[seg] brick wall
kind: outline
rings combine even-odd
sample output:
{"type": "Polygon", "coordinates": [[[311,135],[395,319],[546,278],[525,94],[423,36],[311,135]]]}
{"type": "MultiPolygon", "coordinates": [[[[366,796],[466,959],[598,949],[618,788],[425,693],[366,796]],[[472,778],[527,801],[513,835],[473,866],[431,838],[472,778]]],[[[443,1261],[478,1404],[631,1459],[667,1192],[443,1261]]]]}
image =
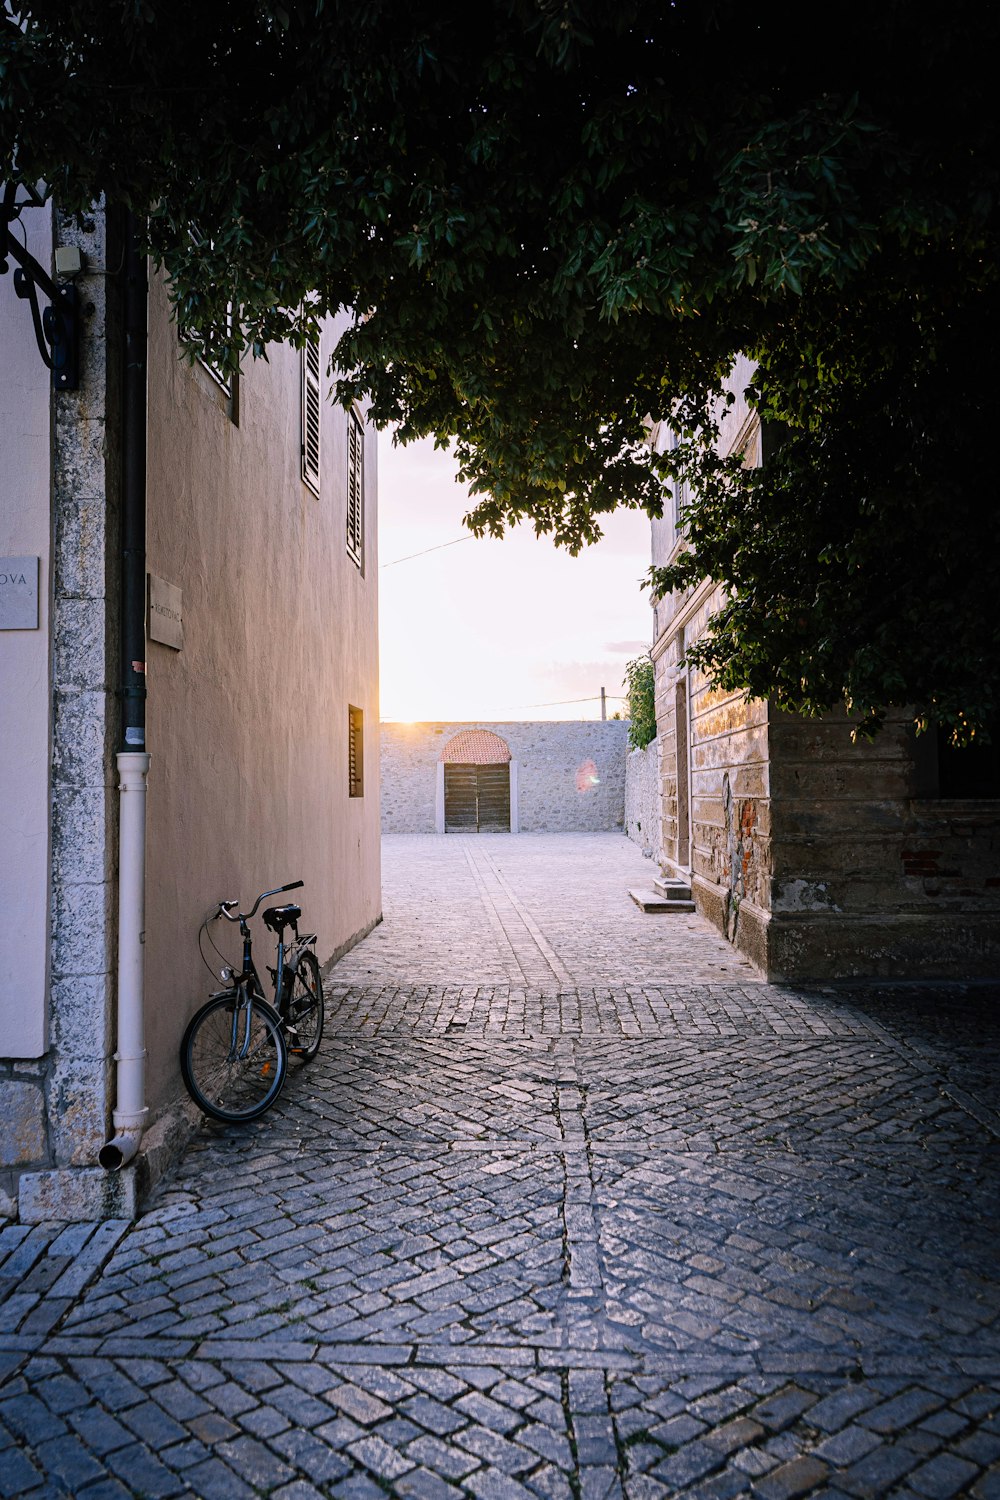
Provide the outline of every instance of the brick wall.
{"type": "Polygon", "coordinates": [[[381,796],[383,832],[400,833],[434,833],[438,759],[444,746],[459,731],[478,727],[493,732],[506,742],[517,765],[519,828],[524,832],[591,832],[620,830],[624,822],[625,766],[628,725],[626,721],[586,721],[540,721],[425,723],[382,723],[381,728],[381,796]]]}

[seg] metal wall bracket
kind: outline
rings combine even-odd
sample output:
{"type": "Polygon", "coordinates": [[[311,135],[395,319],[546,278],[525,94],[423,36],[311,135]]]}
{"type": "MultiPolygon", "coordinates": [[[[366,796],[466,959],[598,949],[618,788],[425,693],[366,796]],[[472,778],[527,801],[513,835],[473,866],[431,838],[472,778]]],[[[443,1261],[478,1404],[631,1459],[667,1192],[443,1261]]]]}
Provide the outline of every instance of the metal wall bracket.
{"type": "Polygon", "coordinates": [[[51,370],[53,390],[76,390],[79,385],[79,370],[81,323],[79,292],[72,282],[56,282],[19,241],[11,230],[22,209],[30,205],[37,206],[43,201],[29,188],[27,200],[17,201],[18,182],[5,185],[2,206],[2,238],[0,242],[0,276],[8,271],[11,258],[18,263],[13,278],[15,294],[29,303],[37,346],[43,362],[51,370]],[[50,303],[44,309],[39,306],[39,289],[50,303]]]}

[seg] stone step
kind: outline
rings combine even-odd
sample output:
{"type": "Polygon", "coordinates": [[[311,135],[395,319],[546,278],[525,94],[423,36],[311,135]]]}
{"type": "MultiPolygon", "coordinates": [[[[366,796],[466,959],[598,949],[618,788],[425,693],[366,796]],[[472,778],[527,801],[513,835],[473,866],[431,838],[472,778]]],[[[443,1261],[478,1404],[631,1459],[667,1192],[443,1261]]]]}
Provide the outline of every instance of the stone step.
{"type": "Polygon", "coordinates": [[[674,899],[666,897],[654,890],[630,889],[629,894],[632,900],[645,912],[650,914],[692,912],[696,909],[693,900],[674,899]]]}
{"type": "Polygon", "coordinates": [[[664,877],[656,877],[653,882],[654,890],[661,896],[668,900],[691,901],[692,897],[691,886],[686,882],[677,878],[664,877]]]}

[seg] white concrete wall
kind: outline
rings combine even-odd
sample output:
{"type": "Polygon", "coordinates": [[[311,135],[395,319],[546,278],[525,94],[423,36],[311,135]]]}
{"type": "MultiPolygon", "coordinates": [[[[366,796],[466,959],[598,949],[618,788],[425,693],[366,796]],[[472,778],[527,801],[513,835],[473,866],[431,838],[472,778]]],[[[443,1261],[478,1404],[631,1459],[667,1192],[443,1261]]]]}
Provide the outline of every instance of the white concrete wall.
{"type": "MultiPolygon", "coordinates": [[[[164,289],[154,281],[150,294],[148,570],[182,590],[183,650],[147,642],[149,776],[146,940],[148,1083],[153,1107],[181,1090],[176,1061],[182,1030],[213,984],[197,953],[201,918],[223,897],[249,902],[263,889],[300,878],[307,884],[297,895],[323,961],[372,926],[380,915],[377,641],[376,439],[373,428],[366,433],[365,567],[362,574],[346,554],[347,413],[325,401],[322,410],[322,492],[319,498],[300,480],[300,355],[290,347],[271,348],[268,363],[248,360],[240,382],[238,426],[206,370],[182,363],[164,289]],[[364,712],[364,797],[348,796],[348,704],[364,712]]],[[[270,938],[257,927],[259,965],[270,957],[270,938]]],[[[235,954],[234,930],[229,928],[220,944],[235,954]]],[[[322,353],[324,366],[334,341],[328,327],[322,353]]]]}
{"type": "Polygon", "coordinates": [[[626,757],[625,800],[625,833],[649,857],[659,860],[662,850],[662,830],[660,742],[657,736],[645,748],[629,750],[626,757]]]}
{"type": "Polygon", "coordinates": [[[435,832],[439,756],[451,736],[464,729],[483,728],[499,735],[508,745],[516,765],[517,817],[522,832],[620,831],[624,820],[625,757],[628,727],[626,720],[534,721],[439,723],[383,723],[382,728],[382,826],[384,832],[435,832]]]}
{"type": "MultiPolygon", "coordinates": [[[[0,960],[0,1053],[9,1058],[39,1058],[47,1047],[47,983],[50,855],[49,818],[51,659],[51,536],[52,452],[50,376],[37,350],[28,303],[14,296],[12,261],[10,273],[0,277],[0,348],[3,352],[3,375],[0,381],[0,555],[39,557],[39,629],[0,630],[0,867],[0,907],[4,915],[0,960]]],[[[23,212],[29,250],[47,270],[52,268],[52,215],[48,208],[23,212]]]]}

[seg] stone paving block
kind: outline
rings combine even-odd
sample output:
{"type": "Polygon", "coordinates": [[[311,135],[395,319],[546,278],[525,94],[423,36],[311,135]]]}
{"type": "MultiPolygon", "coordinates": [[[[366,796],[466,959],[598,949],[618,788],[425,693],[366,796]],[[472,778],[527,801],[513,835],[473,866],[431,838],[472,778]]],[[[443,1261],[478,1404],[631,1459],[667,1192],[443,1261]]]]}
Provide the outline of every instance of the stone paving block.
{"type": "Polygon", "coordinates": [[[919,1461],[916,1455],[897,1445],[883,1444],[838,1475],[838,1483],[850,1493],[864,1498],[878,1496],[886,1493],[905,1475],[909,1474],[917,1465],[919,1461]]]}
{"type": "Polygon", "coordinates": [[[285,1430],[291,1425],[287,1415],[271,1406],[261,1406],[244,1414],[240,1419],[240,1426],[254,1437],[268,1439],[285,1430]]]}
{"type": "Polygon", "coordinates": [[[22,1394],[7,1400],[0,1400],[0,1420],[28,1444],[35,1445],[60,1437],[67,1432],[65,1423],[46,1408],[42,1401],[30,1394],[22,1394]]]}
{"type": "Polygon", "coordinates": [[[406,1446],[406,1456],[421,1466],[432,1469],[451,1481],[457,1482],[479,1465],[479,1459],[446,1442],[425,1434],[415,1439],[406,1446]]]}
{"type": "Polygon", "coordinates": [[[340,1417],[334,1421],[323,1424],[315,1430],[316,1436],[332,1448],[336,1450],[346,1448],[349,1443],[356,1441],[365,1435],[365,1429],[346,1417],[340,1417]]]}
{"type": "Polygon", "coordinates": [[[293,1387],[270,1389],[267,1394],[267,1402],[287,1419],[299,1426],[308,1429],[316,1426],[322,1422],[331,1420],[335,1415],[333,1407],[325,1401],[320,1400],[304,1391],[293,1387]]]}
{"type": "Polygon", "coordinates": [[[186,1424],[189,1430],[202,1442],[211,1445],[236,1436],[239,1430],[236,1425],[227,1418],[216,1412],[210,1412],[193,1418],[186,1424]]]}
{"type": "Polygon", "coordinates": [[[272,1435],[268,1445],[293,1467],[303,1473],[313,1482],[320,1484],[342,1479],[352,1471],[352,1463],[315,1434],[289,1428],[280,1433],[272,1435]]]}
{"type": "Polygon", "coordinates": [[[537,1455],[483,1428],[475,1427],[465,1429],[457,1434],[454,1441],[459,1446],[504,1474],[518,1476],[530,1471],[537,1463],[537,1455]]]}
{"type": "Polygon", "coordinates": [[[348,1445],[347,1452],[360,1463],[364,1464],[379,1480],[390,1483],[414,1467],[412,1460],[399,1453],[394,1447],[376,1435],[365,1435],[348,1445]]]}
{"type": "Polygon", "coordinates": [[[532,1492],[507,1474],[493,1470],[486,1471],[478,1470],[468,1476],[464,1482],[466,1490],[481,1500],[532,1500],[532,1492]]]}
{"type": "Polygon", "coordinates": [[[256,1500],[256,1491],[218,1459],[214,1458],[186,1472],[184,1477],[192,1493],[204,1500],[256,1500]]]}
{"type": "Polygon", "coordinates": [[[187,1487],[186,1483],[173,1474],[144,1446],[137,1444],[126,1448],[115,1449],[107,1455],[105,1462],[123,1484],[133,1493],[149,1497],[153,1500],[166,1500],[170,1497],[184,1493],[187,1487]]]}
{"type": "Polygon", "coordinates": [[[391,1415],[393,1409],[373,1394],[354,1384],[345,1383],[327,1390],[327,1399],[332,1406],[354,1420],[364,1425],[369,1425],[382,1420],[391,1415]]]}
{"type": "Polygon", "coordinates": [[[812,1455],[802,1455],[775,1469],[757,1481],[756,1489],[765,1500],[796,1500],[814,1490],[827,1478],[829,1471],[825,1464],[812,1455]]]}
{"type": "Polygon", "coordinates": [[[950,1454],[940,1454],[909,1475],[907,1483],[914,1491],[933,1500],[950,1500],[953,1495],[966,1493],[979,1472],[976,1466],[950,1454]]]}
{"type": "Polygon", "coordinates": [[[359,1470],[332,1486],[329,1493],[339,1500],[382,1500],[386,1490],[368,1475],[359,1470]]]}
{"type": "Polygon", "coordinates": [[[700,1439],[686,1445],[670,1457],[663,1460],[652,1470],[653,1476],[660,1479],[669,1486],[680,1489],[721,1468],[724,1463],[724,1455],[700,1439]]]}
{"type": "Polygon", "coordinates": [[[263,1443],[250,1436],[242,1436],[219,1443],[216,1450],[228,1466],[256,1490],[267,1490],[290,1481],[295,1476],[290,1467],[282,1461],[263,1443]]]}
{"type": "Polygon", "coordinates": [[[420,1500],[456,1500],[463,1493],[436,1474],[426,1469],[414,1469],[397,1479],[394,1483],[394,1491],[401,1496],[413,1496],[420,1500]]]}
{"type": "Polygon", "coordinates": [[[104,1476],[105,1470],[77,1437],[66,1436],[47,1442],[45,1446],[45,1459],[48,1469],[70,1494],[78,1494],[86,1485],[104,1476]]]}
{"type": "Polygon", "coordinates": [[[859,1413],[866,1410],[879,1400],[877,1392],[868,1385],[848,1385],[818,1401],[809,1409],[808,1424],[825,1432],[836,1432],[859,1413]]]}
{"type": "Polygon", "coordinates": [[[607,923],[620,851],[584,835],[576,846],[454,839],[387,846],[387,920],[330,974],[328,1037],[315,1062],[290,1076],[279,1105],[247,1132],[203,1130],[147,1215],[96,1254],[94,1225],[0,1230],[0,1293],[28,1333],[5,1337],[0,1402],[21,1417],[0,1445],[57,1487],[47,1446],[92,1474],[87,1500],[127,1493],[131,1453],[150,1454],[150,1493],[250,1495],[258,1481],[297,1500],[314,1491],[349,1496],[528,1493],[559,1500],[796,1496],[807,1483],[831,1500],[991,1493],[1000,1459],[999,1151],[977,1090],[993,1087],[984,1060],[1000,1029],[1000,1005],[949,989],[934,1000],[856,990],[848,996],[766,985],[715,965],[725,941],[691,926],[669,936],[634,912],[607,923]],[[490,977],[488,948],[502,915],[519,924],[503,961],[521,976],[490,977]],[[550,954],[569,978],[532,976],[550,954]],[[65,1278],[91,1255],[78,1289],[65,1278]]]}
{"type": "Polygon", "coordinates": [[[428,1432],[441,1436],[445,1436],[466,1426],[471,1418],[459,1402],[458,1409],[454,1410],[426,1395],[417,1395],[404,1402],[400,1409],[428,1432]]]}
{"type": "Polygon", "coordinates": [[[274,1500],[322,1500],[322,1492],[318,1490],[312,1485],[303,1480],[299,1479],[273,1492],[274,1500]]]}
{"type": "Polygon", "coordinates": [[[753,1417],[772,1431],[780,1431],[789,1425],[816,1403],[812,1392],[802,1390],[795,1386],[789,1386],[753,1408],[753,1417]]]}
{"type": "Polygon", "coordinates": [[[184,1440],[187,1434],[184,1428],[151,1400],[125,1410],[121,1419],[124,1425],[142,1441],[155,1451],[184,1440]]]}
{"type": "Polygon", "coordinates": [[[881,1440],[868,1430],[857,1425],[852,1425],[841,1429],[818,1445],[815,1450],[816,1455],[828,1463],[840,1467],[847,1467],[878,1447],[881,1440]]]}
{"type": "Polygon", "coordinates": [[[622,1500],[622,1487],[620,1477],[615,1466],[585,1465],[580,1467],[579,1478],[581,1500],[622,1500]]]}
{"type": "Polygon", "coordinates": [[[934,1393],[918,1387],[913,1387],[898,1396],[868,1412],[859,1419],[864,1425],[879,1433],[890,1434],[917,1422],[939,1408],[943,1403],[942,1399],[934,1393]]]}
{"type": "Polygon", "coordinates": [[[478,1392],[473,1392],[456,1401],[455,1410],[462,1413],[471,1421],[502,1435],[507,1435],[520,1425],[521,1418],[505,1406],[478,1392]]]}
{"type": "Polygon", "coordinates": [[[3,1461],[0,1465],[0,1495],[12,1497],[29,1493],[44,1482],[45,1468],[44,1463],[37,1468],[25,1452],[9,1448],[3,1451],[3,1461]]]}

